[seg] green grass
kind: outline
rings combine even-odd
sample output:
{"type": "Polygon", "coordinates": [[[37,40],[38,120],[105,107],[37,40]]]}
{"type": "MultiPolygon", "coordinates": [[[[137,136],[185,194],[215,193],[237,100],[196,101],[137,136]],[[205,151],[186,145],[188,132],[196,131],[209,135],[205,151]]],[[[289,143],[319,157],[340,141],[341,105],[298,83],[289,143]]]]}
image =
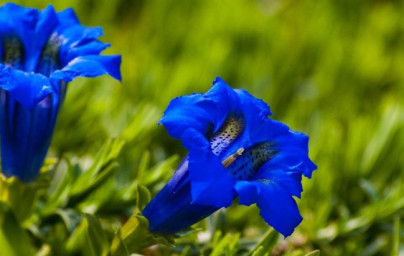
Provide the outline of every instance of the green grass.
{"type": "MultiPolygon", "coordinates": [[[[86,168],[106,141],[114,137],[124,140],[125,144],[116,159],[118,163],[102,190],[95,189],[83,205],[71,205],[77,211],[95,214],[107,229],[112,230],[121,224],[105,216],[129,217],[136,204],[136,183],[144,185],[154,194],[163,186],[185,153],[179,141],[173,140],[157,122],[172,98],[193,92],[206,92],[217,75],[235,88],[243,88],[270,104],[274,118],[288,124],[292,129],[304,132],[310,136],[310,156],[318,166],[311,180],[305,179],[302,199],[298,201],[304,221],[290,238],[268,237],[263,243],[277,255],[301,255],[317,249],[324,255],[404,255],[403,225],[404,209],[404,50],[404,4],[398,1],[317,1],[243,0],[165,1],[81,0],[77,1],[50,1],[59,11],[71,5],[84,25],[104,27],[105,36],[101,39],[113,45],[105,54],[122,54],[122,85],[108,77],[93,79],[78,79],[70,83],[66,101],[60,114],[49,155],[86,168]]],[[[260,218],[257,208],[234,205],[221,211],[198,225],[203,230],[177,239],[176,246],[147,249],[144,253],[188,255],[203,253],[235,255],[254,247],[269,228],[260,218]],[[199,237],[205,232],[209,238],[205,241],[199,237]]],[[[62,237],[56,237],[48,244],[55,245],[69,239],[70,253],[91,253],[78,250],[70,237],[73,231],[62,237]]],[[[14,1],[26,6],[44,8],[46,2],[14,1]]],[[[75,230],[91,224],[93,220],[91,216],[83,222],[75,230]]],[[[255,255],[264,255],[263,249],[258,248],[255,255]]],[[[97,242],[112,238],[99,236],[97,242]]],[[[41,247],[36,240],[33,246],[41,247]]]]}

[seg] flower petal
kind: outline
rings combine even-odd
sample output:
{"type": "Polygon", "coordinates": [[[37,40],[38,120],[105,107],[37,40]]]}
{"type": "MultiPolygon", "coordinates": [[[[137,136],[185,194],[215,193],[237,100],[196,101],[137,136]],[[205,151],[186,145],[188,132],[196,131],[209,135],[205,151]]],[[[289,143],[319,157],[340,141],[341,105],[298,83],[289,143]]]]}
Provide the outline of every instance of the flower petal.
{"type": "Polygon", "coordinates": [[[242,181],[237,183],[236,189],[240,199],[240,204],[249,205],[255,202],[260,209],[260,214],[268,224],[286,237],[290,235],[294,230],[294,229],[303,219],[300,214],[295,201],[292,197],[282,186],[270,181],[265,182],[265,183],[257,181],[242,181]]]}
{"type": "Polygon", "coordinates": [[[236,195],[233,187],[235,182],[233,178],[224,168],[215,155],[211,151],[209,142],[197,131],[193,129],[188,129],[183,133],[182,141],[189,151],[189,165],[188,163],[191,185],[191,190],[193,202],[197,204],[217,207],[217,208],[230,206],[236,195]]]}
{"type": "MultiPolygon", "coordinates": [[[[171,135],[182,140],[184,146],[189,150],[189,154],[175,174],[173,179],[167,184],[166,188],[189,185],[192,201],[185,200],[181,212],[189,214],[194,210],[203,205],[210,206],[214,209],[230,206],[234,198],[238,195],[240,204],[250,205],[256,203],[261,211],[261,215],[267,223],[287,237],[302,220],[293,196],[300,197],[302,190],[301,180],[303,175],[309,176],[316,167],[308,157],[308,136],[292,131],[286,125],[268,118],[271,113],[267,104],[242,90],[234,90],[227,86],[222,79],[217,78],[212,88],[206,94],[194,94],[177,98],[172,100],[163,117],[160,121],[171,135]]],[[[194,221],[203,217],[205,213],[194,211],[198,218],[194,217],[194,221]]],[[[172,212],[173,218],[181,222],[177,214],[172,212]]],[[[178,197],[178,192],[172,192],[172,198],[178,197]]]]}
{"type": "Polygon", "coordinates": [[[168,186],[165,186],[152,200],[144,209],[142,213],[149,221],[149,230],[154,233],[167,234],[171,234],[179,231],[201,220],[219,209],[211,206],[199,205],[192,202],[189,184],[189,182],[183,184],[174,190],[168,186]]]}
{"type": "Polygon", "coordinates": [[[40,74],[31,73],[27,73],[19,70],[14,69],[6,65],[0,63],[0,88],[10,93],[10,96],[22,104],[25,108],[32,108],[39,102],[45,98],[45,97],[53,92],[52,87],[48,78],[40,74]]]}
{"type": "Polygon", "coordinates": [[[40,56],[45,45],[53,30],[58,23],[57,15],[55,9],[50,5],[43,10],[37,13],[38,16],[32,36],[24,41],[26,52],[25,71],[32,72],[36,71],[40,56]]]}
{"type": "Polygon", "coordinates": [[[264,181],[270,180],[270,181],[275,183],[284,188],[291,196],[295,196],[299,198],[301,197],[301,193],[303,189],[301,182],[302,178],[301,174],[296,172],[289,172],[282,169],[274,169],[269,163],[267,166],[263,166],[261,171],[256,175],[255,179],[259,181],[261,180],[264,181]]]}
{"type": "Polygon", "coordinates": [[[61,11],[57,13],[59,20],[62,20],[64,25],[66,26],[70,26],[75,24],[79,24],[79,21],[73,9],[71,8],[66,8],[66,9],[61,11]]]}
{"type": "Polygon", "coordinates": [[[111,46],[110,45],[97,40],[93,41],[88,43],[80,46],[69,49],[69,52],[66,52],[67,55],[66,59],[73,59],[79,56],[88,55],[96,55],[100,54],[103,50],[111,46]]]}
{"type": "Polygon", "coordinates": [[[170,103],[164,114],[163,118],[160,120],[159,124],[163,124],[167,131],[171,136],[176,138],[180,138],[185,130],[189,128],[193,128],[201,133],[205,133],[209,130],[210,126],[214,123],[213,108],[209,106],[208,100],[203,98],[203,94],[191,94],[193,95],[184,96],[173,99],[170,103]],[[207,106],[207,109],[204,108],[203,105],[207,106]]]}
{"type": "Polygon", "coordinates": [[[271,170],[282,170],[286,172],[291,172],[306,176],[307,178],[311,178],[311,174],[317,167],[308,157],[303,155],[302,153],[297,150],[293,150],[285,148],[283,148],[282,151],[277,154],[262,168],[260,170],[257,174],[257,178],[264,178],[270,175],[271,170]]]}
{"type": "Polygon", "coordinates": [[[295,201],[284,188],[275,183],[269,182],[271,183],[265,184],[259,183],[260,192],[257,201],[257,205],[260,209],[260,213],[266,222],[286,237],[292,234],[295,228],[303,219],[300,214],[297,205],[295,201]]]}
{"type": "Polygon", "coordinates": [[[37,105],[33,108],[26,108],[9,96],[7,91],[0,90],[1,97],[0,118],[0,122],[2,166],[2,172],[6,177],[17,176],[22,182],[28,182],[32,181],[36,178],[41,167],[50,143],[56,119],[58,106],[53,105],[58,103],[54,101],[51,96],[45,98],[37,105]]]}
{"type": "Polygon", "coordinates": [[[50,5],[43,10],[23,7],[9,3],[0,7],[0,101],[2,105],[0,116],[2,167],[2,172],[7,176],[16,176],[22,181],[26,182],[34,179],[38,173],[48,149],[57,115],[66,92],[66,83],[78,76],[84,76],[91,77],[108,74],[119,80],[121,79],[119,67],[121,62],[121,56],[98,56],[100,52],[110,45],[96,40],[102,33],[102,28],[87,28],[80,24],[72,9],[67,9],[59,13],[50,5]]]}
{"type": "Polygon", "coordinates": [[[7,3],[0,8],[0,38],[7,36],[15,36],[24,44],[24,66],[20,68],[26,71],[35,71],[39,56],[46,41],[58,22],[54,8],[50,5],[42,11],[38,11],[38,9],[22,7],[12,3],[7,3]]]}
{"type": "Polygon", "coordinates": [[[121,57],[120,55],[110,56],[89,55],[85,56],[78,57],[73,60],[69,62],[67,66],[60,70],[58,70],[51,74],[51,79],[64,80],[62,81],[69,82],[79,76],[90,77],[94,77],[106,74],[108,74],[118,80],[121,80],[120,69],[121,57]]]}
{"type": "Polygon", "coordinates": [[[164,125],[170,135],[176,138],[181,138],[183,132],[188,128],[192,128],[203,134],[215,131],[220,128],[220,124],[226,119],[228,113],[236,109],[237,100],[236,95],[228,86],[222,83],[215,83],[213,87],[205,94],[193,94],[176,98],[171,101],[159,123],[164,125]]]}
{"type": "MultiPolygon", "coordinates": [[[[206,136],[210,133],[214,133],[218,131],[229,115],[241,115],[245,120],[245,127],[255,127],[265,118],[271,113],[267,104],[261,100],[254,97],[244,90],[234,90],[227,85],[219,76],[213,83],[212,88],[204,94],[195,94],[179,97],[172,100],[159,123],[164,125],[170,135],[176,138],[181,138],[182,133],[189,128],[193,128],[206,136]]],[[[242,139],[242,144],[246,144],[245,140],[249,140],[248,135],[251,132],[246,132],[247,138],[242,139]]]]}
{"type": "Polygon", "coordinates": [[[249,206],[250,205],[257,202],[259,193],[259,190],[257,186],[254,182],[248,181],[244,181],[240,180],[239,182],[238,180],[235,186],[235,189],[238,195],[240,204],[249,206]]]}
{"type": "Polygon", "coordinates": [[[287,126],[279,122],[272,120],[266,120],[261,127],[261,132],[256,134],[254,137],[256,141],[264,140],[275,144],[274,149],[278,149],[278,153],[270,160],[257,178],[265,178],[265,173],[269,170],[281,170],[293,172],[297,172],[304,175],[310,179],[312,172],[318,167],[308,158],[308,136],[302,133],[290,130],[287,126]]]}
{"type": "Polygon", "coordinates": [[[25,48],[29,46],[28,42],[33,38],[36,24],[38,17],[38,11],[37,9],[22,7],[17,5],[13,3],[7,3],[0,7],[0,39],[7,35],[15,35],[24,42],[25,48]]]}
{"type": "MultiPolygon", "coordinates": [[[[62,23],[55,30],[55,37],[60,39],[60,57],[62,66],[68,65],[73,59],[80,56],[77,54],[86,55],[94,54],[91,48],[83,48],[78,52],[76,48],[84,47],[88,44],[92,44],[98,37],[103,35],[102,27],[91,28],[85,27],[79,24],[76,24],[68,26],[62,23]],[[91,49],[87,52],[83,51],[83,49],[91,49]]],[[[97,45],[97,49],[100,47],[97,45]]]]}

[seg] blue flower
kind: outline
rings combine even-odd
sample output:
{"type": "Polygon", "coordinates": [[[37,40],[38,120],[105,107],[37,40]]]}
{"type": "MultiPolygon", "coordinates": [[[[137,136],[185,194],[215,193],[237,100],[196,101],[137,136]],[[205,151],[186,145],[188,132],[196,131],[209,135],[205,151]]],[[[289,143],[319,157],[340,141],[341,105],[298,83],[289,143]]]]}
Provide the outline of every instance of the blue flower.
{"type": "Polygon", "coordinates": [[[36,9],[22,7],[11,3],[0,6],[0,125],[2,172],[7,177],[16,176],[23,182],[33,181],[37,177],[50,143],[57,115],[63,102],[68,82],[79,76],[92,77],[108,74],[120,81],[120,56],[99,56],[100,52],[110,46],[96,39],[103,34],[101,28],[90,28],[81,26],[72,8],[57,13],[51,5],[40,11],[36,9]]]}
{"type": "Polygon", "coordinates": [[[300,198],[302,190],[301,180],[303,175],[310,178],[312,173],[317,167],[308,157],[308,137],[302,133],[290,130],[288,126],[267,117],[272,114],[267,104],[261,100],[254,97],[244,90],[232,90],[222,79],[217,78],[210,90],[204,94],[194,94],[176,98],[171,101],[160,122],[164,125],[170,135],[181,140],[189,152],[171,179],[144,209],[143,214],[149,221],[150,232],[167,234],[174,233],[195,223],[221,208],[230,206],[237,196],[240,204],[249,205],[256,203],[264,220],[284,236],[289,236],[302,219],[293,196],[300,198]]]}

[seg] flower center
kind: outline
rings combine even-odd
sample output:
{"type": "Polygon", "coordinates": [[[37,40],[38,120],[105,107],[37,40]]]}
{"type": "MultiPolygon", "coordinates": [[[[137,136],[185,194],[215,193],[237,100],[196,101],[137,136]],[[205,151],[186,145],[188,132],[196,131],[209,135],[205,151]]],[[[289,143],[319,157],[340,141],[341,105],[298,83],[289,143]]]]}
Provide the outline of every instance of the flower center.
{"type": "Polygon", "coordinates": [[[46,76],[48,76],[54,71],[61,68],[59,53],[60,45],[61,44],[60,40],[55,33],[49,39],[43,48],[41,55],[40,60],[37,67],[37,72],[42,74],[46,76]]]}
{"type": "Polygon", "coordinates": [[[38,60],[34,60],[39,57],[26,56],[25,49],[22,40],[18,36],[14,35],[6,35],[1,39],[2,49],[2,57],[1,62],[10,66],[17,69],[22,70],[31,71],[31,65],[27,65],[26,62],[34,63],[33,68],[36,72],[48,76],[54,71],[61,68],[59,53],[61,43],[59,39],[56,34],[53,34],[46,43],[42,49],[41,53],[38,60]],[[28,59],[33,57],[34,59],[28,59]]]}
{"type": "Polygon", "coordinates": [[[213,153],[218,156],[222,154],[241,134],[244,129],[244,121],[241,116],[237,117],[236,115],[229,115],[224,122],[220,128],[209,140],[211,147],[213,153]]]}
{"type": "Polygon", "coordinates": [[[2,62],[16,68],[21,69],[22,69],[23,65],[24,57],[24,49],[23,44],[19,38],[17,36],[13,35],[8,35],[10,36],[4,36],[1,41],[2,45],[2,62]]]}
{"type": "Polygon", "coordinates": [[[209,140],[213,154],[219,157],[225,154],[226,155],[230,155],[222,161],[222,164],[229,172],[234,177],[239,180],[249,180],[253,178],[261,167],[268,161],[277,154],[278,150],[274,148],[275,144],[270,142],[264,142],[256,144],[246,149],[241,146],[236,152],[227,152],[233,142],[235,142],[241,135],[245,127],[245,122],[242,116],[238,116],[234,114],[228,116],[219,129],[209,140]]]}
{"type": "Polygon", "coordinates": [[[242,148],[242,154],[238,154],[235,158],[234,156],[240,149],[236,153],[232,155],[222,162],[223,166],[238,180],[248,180],[252,179],[261,167],[272,158],[276,155],[279,150],[274,148],[275,144],[268,142],[263,142],[246,149],[242,148]],[[230,162],[230,164],[227,163],[230,162]]]}

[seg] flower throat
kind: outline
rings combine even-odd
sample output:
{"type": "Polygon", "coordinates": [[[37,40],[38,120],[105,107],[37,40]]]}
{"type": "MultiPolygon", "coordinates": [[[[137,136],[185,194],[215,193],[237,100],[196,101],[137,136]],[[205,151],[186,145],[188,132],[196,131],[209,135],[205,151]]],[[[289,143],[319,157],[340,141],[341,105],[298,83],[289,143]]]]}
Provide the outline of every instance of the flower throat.
{"type": "Polygon", "coordinates": [[[22,69],[23,65],[24,57],[24,49],[23,45],[21,41],[17,36],[13,35],[11,36],[7,36],[3,37],[1,42],[3,51],[2,54],[2,62],[18,69],[22,69]]]}
{"type": "MultiPolygon", "coordinates": [[[[234,150],[234,152],[227,152],[228,156],[222,162],[222,164],[235,179],[242,180],[248,180],[252,179],[261,167],[268,161],[275,156],[278,150],[274,148],[275,144],[270,142],[261,142],[247,148],[242,147],[234,150]]],[[[242,116],[230,115],[224,122],[218,131],[214,135],[210,137],[209,141],[211,145],[212,152],[219,157],[226,152],[233,143],[240,137],[244,130],[245,124],[244,120],[242,116]]]]}
{"type": "MultiPolygon", "coordinates": [[[[60,51],[60,41],[55,33],[47,41],[43,47],[37,63],[33,68],[35,69],[35,72],[48,76],[56,70],[61,68],[59,53],[60,51]]],[[[26,70],[27,66],[25,62],[26,56],[23,43],[19,37],[15,35],[4,36],[1,40],[2,52],[2,58],[1,62],[8,65],[20,70],[30,71],[32,70],[26,70]]]]}

